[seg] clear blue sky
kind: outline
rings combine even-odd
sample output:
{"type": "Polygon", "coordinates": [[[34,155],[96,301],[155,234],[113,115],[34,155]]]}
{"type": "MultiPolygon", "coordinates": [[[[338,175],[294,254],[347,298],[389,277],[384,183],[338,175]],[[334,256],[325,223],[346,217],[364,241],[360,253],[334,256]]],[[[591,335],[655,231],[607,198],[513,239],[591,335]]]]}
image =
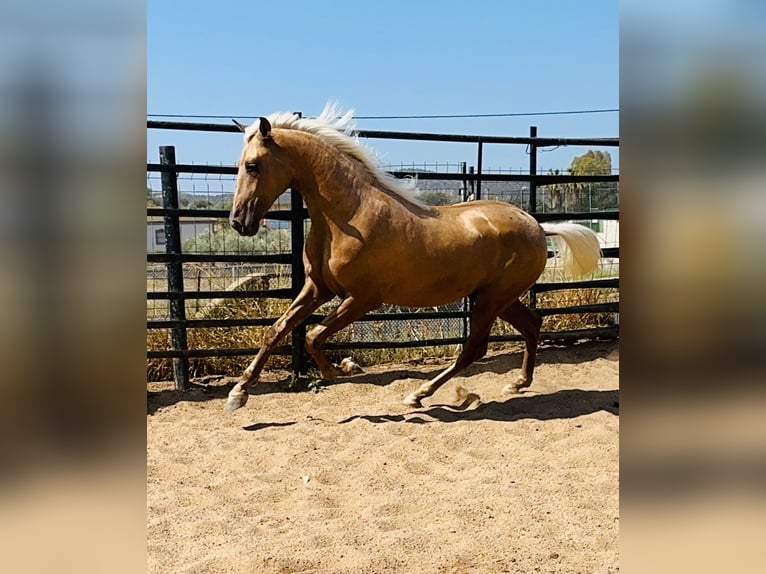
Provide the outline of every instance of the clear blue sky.
{"type": "MultiPolygon", "coordinates": [[[[259,1],[185,2],[150,0],[147,6],[147,114],[221,115],[249,122],[249,118],[282,110],[301,111],[306,117],[318,114],[329,98],[363,116],[493,114],[603,109],[618,108],[618,1],[561,0],[538,2],[503,0],[468,2],[449,0],[364,2],[357,0],[263,2],[259,1]]],[[[519,136],[528,135],[530,125],[537,125],[540,137],[618,137],[619,115],[613,112],[600,114],[444,119],[358,120],[359,129],[370,129],[519,136]]],[[[147,157],[156,162],[158,145],[175,144],[179,162],[234,164],[242,143],[237,135],[194,135],[149,131],[147,157]]],[[[476,163],[475,146],[367,140],[368,144],[382,154],[385,163],[446,161],[476,163]]],[[[518,168],[526,166],[524,150],[498,146],[486,146],[484,168],[518,168]]],[[[573,147],[540,154],[539,168],[567,168],[572,157],[586,150],[573,147]]],[[[228,118],[201,120],[228,124],[228,118]]],[[[617,165],[618,151],[612,147],[613,164],[617,165]]]]}

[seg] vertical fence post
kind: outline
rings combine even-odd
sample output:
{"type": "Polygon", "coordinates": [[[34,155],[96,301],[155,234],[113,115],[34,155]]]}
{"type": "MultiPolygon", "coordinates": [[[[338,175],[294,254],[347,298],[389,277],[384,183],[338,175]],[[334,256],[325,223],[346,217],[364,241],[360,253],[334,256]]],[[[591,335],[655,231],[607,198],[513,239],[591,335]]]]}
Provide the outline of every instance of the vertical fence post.
{"type": "Polygon", "coordinates": [[[477,167],[476,172],[477,176],[476,187],[476,192],[475,199],[478,200],[482,199],[481,194],[482,173],[483,151],[483,143],[481,140],[478,142],[477,163],[477,167]]]}
{"type": "MultiPolygon", "coordinates": [[[[468,183],[466,179],[462,179],[462,185],[460,191],[460,195],[462,203],[463,202],[467,201],[468,195],[468,183]]],[[[467,171],[467,166],[466,162],[459,162],[459,170],[461,174],[466,175],[467,171]]]]}
{"type": "MultiPolygon", "coordinates": [[[[476,178],[476,182],[474,198],[476,200],[481,200],[482,169],[483,159],[483,143],[480,138],[477,145],[477,155],[476,178]]],[[[465,297],[463,304],[463,308],[470,316],[473,311],[473,299],[470,297],[465,297]]],[[[469,333],[469,317],[464,317],[463,322],[463,328],[464,338],[467,338],[469,333]]],[[[471,169],[471,173],[473,173],[473,169],[471,169]]]]}
{"type": "MultiPolygon", "coordinates": [[[[164,226],[166,243],[168,292],[172,294],[180,294],[184,292],[182,262],[177,258],[181,253],[180,229],[179,216],[175,211],[164,215],[164,226]]],[[[175,210],[179,208],[177,177],[177,173],[173,171],[163,171],[161,175],[163,208],[175,210]]],[[[189,389],[189,363],[188,356],[173,357],[174,378],[176,390],[183,391],[189,389]]],[[[188,348],[186,328],[183,322],[180,326],[171,328],[171,342],[173,350],[185,352],[188,348]]],[[[185,299],[171,296],[169,303],[171,320],[185,322],[185,299]]],[[[159,150],[160,162],[163,166],[174,166],[176,163],[174,146],[161,146],[159,150]]]]}
{"type": "MultiPolygon", "coordinates": [[[[303,202],[299,190],[291,189],[291,288],[293,298],[297,297],[301,290],[305,281],[305,270],[303,265],[304,233],[303,202]]],[[[294,328],[291,333],[292,349],[292,370],[297,375],[303,375],[307,373],[306,340],[306,326],[304,322],[294,328]]]]}
{"type": "MultiPolygon", "coordinates": [[[[291,267],[291,288],[293,298],[297,297],[301,290],[305,281],[305,270],[303,264],[304,232],[303,201],[299,191],[291,188],[291,252],[292,256],[291,267]]],[[[306,326],[304,322],[294,328],[291,333],[292,349],[292,370],[297,375],[305,375],[308,369],[305,343],[306,335],[306,326]]],[[[302,112],[294,112],[298,117],[302,117],[302,112]]]]}
{"type": "MultiPolygon", "coordinates": [[[[528,207],[529,213],[534,214],[537,210],[537,183],[535,179],[530,179],[529,186],[529,205],[528,207]]],[[[529,174],[534,178],[537,173],[537,145],[534,141],[529,144],[529,174]]],[[[536,292],[532,288],[530,291],[530,309],[536,309],[536,292]]],[[[530,126],[530,138],[537,138],[537,126],[530,126]]]]}
{"type": "MultiPolygon", "coordinates": [[[[529,173],[531,176],[535,176],[537,172],[537,144],[533,142],[529,144],[529,173]]],[[[537,189],[537,185],[536,180],[530,180],[529,187],[529,212],[534,214],[537,210],[537,197],[536,193],[537,189]]],[[[537,126],[530,126],[530,138],[537,138],[537,126]]]]}
{"type": "MultiPolygon", "coordinates": [[[[469,305],[469,299],[464,296],[462,303],[462,310],[463,314],[462,323],[462,335],[463,339],[466,339],[468,335],[468,318],[470,310],[469,305]]],[[[469,183],[465,178],[462,182],[461,199],[465,203],[469,197],[469,183]]],[[[466,162],[460,162],[460,172],[465,176],[467,172],[467,166],[466,162]]],[[[473,187],[473,182],[471,181],[470,186],[473,187]]]]}

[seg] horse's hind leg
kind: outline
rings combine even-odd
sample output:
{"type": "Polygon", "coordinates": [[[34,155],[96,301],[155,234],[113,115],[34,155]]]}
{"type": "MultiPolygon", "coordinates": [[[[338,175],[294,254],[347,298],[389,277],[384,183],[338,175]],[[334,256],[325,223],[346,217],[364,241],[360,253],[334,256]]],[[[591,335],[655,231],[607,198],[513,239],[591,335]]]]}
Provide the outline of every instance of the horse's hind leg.
{"type": "Polygon", "coordinates": [[[525,348],[522,365],[521,372],[515,384],[509,384],[504,387],[504,392],[511,393],[530,386],[532,382],[539,336],[543,318],[517,300],[498,315],[518,330],[525,340],[525,348]]]}
{"type": "Polygon", "coordinates": [[[472,363],[485,355],[487,351],[489,333],[497,313],[497,306],[493,305],[485,298],[477,297],[471,319],[469,334],[455,363],[442,372],[434,378],[424,384],[404,399],[404,404],[414,407],[421,407],[423,398],[430,396],[441,386],[472,363]]]}

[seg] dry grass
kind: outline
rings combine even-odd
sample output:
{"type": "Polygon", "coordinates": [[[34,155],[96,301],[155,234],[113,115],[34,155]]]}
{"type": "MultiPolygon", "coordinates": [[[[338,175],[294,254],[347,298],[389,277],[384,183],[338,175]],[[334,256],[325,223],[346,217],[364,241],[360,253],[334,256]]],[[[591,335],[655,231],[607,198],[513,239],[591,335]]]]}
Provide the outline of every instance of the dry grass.
{"type": "MultiPolygon", "coordinates": [[[[413,320],[405,322],[358,322],[336,334],[330,341],[373,340],[379,341],[436,339],[447,337],[461,337],[462,321],[413,320]]],[[[187,304],[187,318],[238,319],[260,317],[277,318],[286,310],[290,302],[283,299],[249,299],[190,300],[187,304]]],[[[189,329],[187,333],[189,349],[232,348],[258,348],[267,327],[228,327],[223,328],[189,329]]],[[[452,357],[460,350],[456,344],[423,347],[353,350],[354,359],[363,365],[452,357]]],[[[537,294],[537,308],[568,307],[620,300],[618,289],[568,289],[537,294]]],[[[550,332],[597,327],[615,324],[612,313],[551,314],[544,318],[543,330],[550,332]]],[[[209,357],[190,360],[191,376],[218,375],[236,376],[247,366],[252,356],[233,357],[209,357]]],[[[168,380],[172,378],[172,359],[147,359],[147,381],[168,380]]],[[[147,349],[157,350],[169,348],[169,330],[154,329],[147,332],[147,349]]],[[[289,286],[289,277],[281,275],[272,278],[268,284],[239,283],[238,289],[278,288],[289,286]]],[[[497,319],[492,331],[492,335],[511,335],[516,333],[506,322],[497,319]]],[[[162,316],[162,310],[167,308],[166,301],[149,301],[147,316],[162,316]]],[[[614,263],[607,263],[593,277],[617,276],[619,270],[614,263]]],[[[290,368],[290,357],[275,355],[268,361],[271,367],[290,368]]],[[[232,284],[219,279],[202,286],[203,290],[232,289],[232,284]]],[[[546,270],[541,280],[545,282],[561,280],[560,271],[553,267],[546,270]]],[[[336,363],[349,352],[341,350],[331,350],[326,353],[336,363]]],[[[149,289],[164,290],[164,283],[155,279],[146,283],[149,289]]],[[[185,280],[185,288],[192,290],[198,288],[199,280],[185,280]]],[[[317,312],[322,315],[335,305],[335,300],[317,312]]],[[[524,302],[528,303],[529,296],[525,294],[524,302]]],[[[289,335],[284,344],[290,344],[289,335]]]]}

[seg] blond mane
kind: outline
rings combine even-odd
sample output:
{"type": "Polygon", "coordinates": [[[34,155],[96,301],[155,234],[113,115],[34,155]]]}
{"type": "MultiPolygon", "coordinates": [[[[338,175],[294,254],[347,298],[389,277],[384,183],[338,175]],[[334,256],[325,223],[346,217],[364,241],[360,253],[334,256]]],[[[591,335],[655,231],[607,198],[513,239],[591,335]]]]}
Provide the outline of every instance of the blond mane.
{"type": "MultiPolygon", "coordinates": [[[[274,128],[297,130],[315,135],[347,155],[359,161],[363,166],[374,177],[384,190],[397,194],[420,207],[427,207],[414,196],[418,191],[415,178],[399,179],[393,176],[380,167],[379,159],[374,152],[359,142],[356,126],[353,122],[353,108],[343,112],[335,102],[328,102],[319,116],[315,118],[302,118],[292,112],[275,112],[266,117],[274,128]]],[[[256,121],[246,128],[244,136],[246,142],[258,130],[259,122],[256,121]]]]}

